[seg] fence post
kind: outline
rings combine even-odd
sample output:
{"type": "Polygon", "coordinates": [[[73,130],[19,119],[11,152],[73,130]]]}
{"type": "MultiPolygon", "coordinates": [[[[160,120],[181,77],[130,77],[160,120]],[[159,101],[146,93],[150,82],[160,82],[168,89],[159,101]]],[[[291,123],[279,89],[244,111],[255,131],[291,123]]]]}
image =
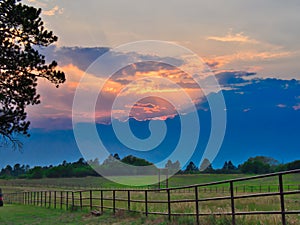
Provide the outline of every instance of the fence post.
{"type": "Polygon", "coordinates": [[[36,195],[36,200],[35,203],[36,201],[36,206],[40,205],[39,204],[39,192],[37,190],[36,195]]]}
{"type": "Polygon", "coordinates": [[[282,174],[279,174],[279,186],[280,198],[281,208],[282,224],[285,225],[286,225],[285,211],[284,192],[283,183],[282,174]]]}
{"type": "Polygon", "coordinates": [[[40,192],[41,191],[37,192],[37,206],[41,205],[40,204],[40,192]]]}
{"type": "Polygon", "coordinates": [[[235,210],[234,195],[234,190],[233,181],[230,181],[230,187],[231,199],[231,203],[232,219],[232,225],[235,225],[235,210]]]}
{"type": "Polygon", "coordinates": [[[101,198],[100,202],[101,208],[101,213],[103,213],[103,206],[104,208],[103,202],[104,204],[103,199],[103,190],[101,190],[101,198]]]}
{"type": "Polygon", "coordinates": [[[36,192],[34,192],[34,205],[36,205],[36,192]]]}
{"type": "Polygon", "coordinates": [[[43,205],[43,192],[41,190],[40,195],[40,204],[42,208],[43,205]]]}
{"type": "Polygon", "coordinates": [[[47,201],[47,191],[45,191],[44,194],[44,207],[46,207],[47,201]]]}
{"type": "Polygon", "coordinates": [[[69,191],[66,191],[66,210],[68,210],[69,198],[69,193],[68,195],[69,191]]]}
{"type": "Polygon", "coordinates": [[[116,208],[115,202],[116,204],[115,200],[115,196],[116,198],[115,194],[115,190],[113,190],[113,212],[115,215],[116,209],[116,208]]]}
{"type": "Polygon", "coordinates": [[[71,209],[74,210],[74,192],[72,190],[72,202],[71,209]]]}
{"type": "Polygon", "coordinates": [[[23,192],[23,204],[26,205],[26,192],[23,192]]]}
{"type": "Polygon", "coordinates": [[[50,190],[49,192],[49,208],[51,208],[51,200],[52,202],[51,196],[52,192],[50,190]]]}
{"type": "Polygon", "coordinates": [[[199,225],[200,224],[199,217],[199,206],[198,202],[199,204],[198,199],[199,201],[198,194],[198,188],[196,185],[195,190],[195,203],[196,209],[195,207],[196,211],[196,224],[199,225]]]}
{"type": "Polygon", "coordinates": [[[166,178],[166,188],[169,188],[169,180],[168,171],[167,169],[166,178]]]}
{"type": "MultiPolygon", "coordinates": [[[[24,205],[28,204],[27,203],[27,192],[23,192],[24,198],[24,205]]],[[[0,189],[0,191],[1,191],[1,190],[0,189]]]]}
{"type": "Polygon", "coordinates": [[[63,191],[61,191],[60,194],[60,209],[62,209],[63,201],[63,191]]]}
{"type": "Polygon", "coordinates": [[[80,205],[81,211],[83,207],[82,202],[82,191],[79,192],[80,196],[80,205]]]}
{"type": "Polygon", "coordinates": [[[167,189],[167,193],[168,203],[168,219],[171,220],[171,202],[170,193],[170,189],[167,189]]]}
{"type": "Polygon", "coordinates": [[[127,194],[128,194],[127,198],[128,196],[128,204],[127,202],[128,206],[128,211],[130,211],[130,191],[129,189],[127,194]]]}
{"type": "Polygon", "coordinates": [[[93,201],[92,190],[90,190],[90,197],[89,195],[90,201],[90,210],[92,210],[93,206],[93,201]]]}
{"type": "Polygon", "coordinates": [[[148,192],[149,191],[145,190],[145,215],[148,216],[148,192]]]}
{"type": "Polygon", "coordinates": [[[56,210],[56,191],[54,191],[54,207],[56,210]]]}

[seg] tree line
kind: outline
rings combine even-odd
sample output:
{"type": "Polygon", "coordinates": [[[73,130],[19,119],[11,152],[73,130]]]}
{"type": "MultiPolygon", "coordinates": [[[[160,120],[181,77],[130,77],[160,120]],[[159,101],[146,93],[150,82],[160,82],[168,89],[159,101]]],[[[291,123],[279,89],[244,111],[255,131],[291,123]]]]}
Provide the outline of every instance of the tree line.
{"type": "MultiPolygon", "coordinates": [[[[84,177],[89,176],[101,176],[93,169],[98,168],[110,170],[114,165],[115,159],[129,165],[137,166],[137,172],[139,166],[152,166],[157,169],[154,164],[144,159],[130,155],[121,159],[118,154],[110,155],[110,156],[101,163],[99,163],[99,159],[97,159],[86,161],[82,158],[75,162],[66,162],[65,160],[60,164],[56,166],[51,165],[49,166],[36,166],[32,168],[28,165],[15,164],[14,166],[7,165],[6,167],[1,169],[0,176],[1,179],[18,178],[27,178],[31,179],[48,178],[84,177]]],[[[260,174],[283,171],[287,170],[300,169],[300,160],[295,160],[295,161],[283,164],[270,157],[260,156],[252,157],[240,165],[236,166],[230,161],[225,161],[223,167],[215,170],[208,159],[204,159],[199,168],[191,160],[184,170],[178,161],[174,162],[169,160],[163,169],[168,169],[168,173],[172,174],[176,173],[181,174],[215,173],[224,174],[236,174],[240,173],[247,174],[260,174]]],[[[126,176],[126,173],[122,174],[126,176]]]]}

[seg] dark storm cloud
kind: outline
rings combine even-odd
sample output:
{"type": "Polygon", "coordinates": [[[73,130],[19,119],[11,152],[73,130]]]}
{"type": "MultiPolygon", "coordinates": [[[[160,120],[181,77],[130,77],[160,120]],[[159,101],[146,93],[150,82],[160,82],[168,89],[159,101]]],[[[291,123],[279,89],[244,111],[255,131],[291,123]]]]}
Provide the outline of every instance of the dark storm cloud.
{"type": "Polygon", "coordinates": [[[220,85],[225,86],[229,86],[237,84],[241,84],[249,82],[249,80],[244,79],[247,77],[256,75],[257,74],[253,72],[241,71],[224,71],[226,72],[221,72],[216,74],[216,77],[220,85]]]}

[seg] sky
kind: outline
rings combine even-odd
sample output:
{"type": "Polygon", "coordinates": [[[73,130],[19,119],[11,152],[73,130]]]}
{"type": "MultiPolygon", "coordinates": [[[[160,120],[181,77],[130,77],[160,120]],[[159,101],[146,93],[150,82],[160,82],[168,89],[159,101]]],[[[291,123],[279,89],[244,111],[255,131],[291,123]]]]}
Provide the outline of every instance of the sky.
{"type": "MultiPolygon", "coordinates": [[[[298,28],[300,23],[300,3],[296,0],[285,1],[273,0],[260,1],[218,0],[186,0],[147,1],[127,0],[122,1],[104,0],[72,0],[23,0],[24,3],[42,8],[42,15],[46,28],[53,31],[59,38],[57,44],[41,50],[49,61],[53,59],[57,60],[60,68],[65,72],[67,81],[57,89],[46,81],[40,79],[38,90],[41,95],[42,104],[28,108],[33,134],[31,139],[25,140],[23,153],[13,152],[8,159],[0,160],[3,165],[20,161],[32,164],[55,164],[65,159],[74,160],[80,156],[72,131],[72,119],[75,115],[73,105],[76,90],[81,90],[87,97],[99,94],[93,106],[89,101],[81,99],[82,107],[95,107],[94,114],[87,110],[80,111],[76,117],[80,123],[94,122],[110,127],[110,117],[122,123],[128,122],[128,116],[141,123],[150,120],[172,121],[177,119],[177,115],[188,116],[196,110],[199,116],[206,112],[211,112],[210,99],[222,92],[225,104],[222,110],[227,113],[227,125],[223,142],[214,164],[219,166],[226,160],[233,158],[236,165],[252,155],[268,154],[282,161],[289,161],[300,157],[297,148],[296,136],[300,134],[298,125],[300,109],[300,63],[300,32],[298,28]],[[104,74],[111,69],[105,65],[120,65],[120,69],[107,80],[104,74]],[[38,152],[39,157],[32,157],[41,147],[42,139],[45,146],[44,153],[38,152]],[[143,40],[163,41],[164,45],[152,45],[143,40]],[[211,76],[215,78],[219,85],[209,83],[211,76]],[[56,158],[50,152],[54,147],[58,153],[56,158]],[[248,154],[241,154],[243,148],[248,150],[248,154]],[[190,49],[190,53],[183,52],[183,48],[190,49]],[[201,58],[197,61],[192,57],[196,55],[201,58]],[[194,74],[199,75],[199,80],[195,80],[194,74]],[[61,139],[61,135],[66,135],[67,139],[61,139]],[[138,42],[142,44],[127,44],[138,42]],[[205,85],[199,87],[199,82],[205,85]],[[235,137],[240,133],[241,138],[235,137]],[[102,91],[98,93],[101,85],[102,91]]],[[[172,142],[170,137],[157,152],[145,155],[132,151],[115,140],[104,137],[111,151],[118,151],[122,156],[131,152],[155,161],[166,155],[160,152],[170,152],[164,149],[172,142]]],[[[197,146],[191,157],[199,164],[202,159],[203,147],[197,146]]],[[[203,142],[207,141],[212,126],[204,125],[203,142]]],[[[147,129],[136,132],[142,136],[148,133],[147,129]]],[[[222,115],[217,116],[217,123],[222,124],[222,115]]],[[[216,159],[212,153],[211,160],[216,159]]],[[[205,117],[205,124],[209,118],[205,117]]]]}
{"type": "Polygon", "coordinates": [[[297,57],[299,57],[299,39],[300,33],[298,26],[300,21],[298,1],[294,0],[283,2],[278,0],[254,1],[248,2],[235,0],[223,1],[218,0],[208,1],[198,1],[194,0],[182,1],[153,1],[149,2],[141,1],[105,1],[89,0],[88,4],[83,1],[78,0],[70,2],[62,0],[58,1],[42,1],[30,0],[31,4],[44,8],[43,16],[47,26],[59,36],[58,46],[113,47],[130,42],[142,40],[159,40],[172,41],[188,48],[213,65],[218,69],[255,70],[261,76],[269,76],[289,78],[296,78],[298,73],[297,57]]]}

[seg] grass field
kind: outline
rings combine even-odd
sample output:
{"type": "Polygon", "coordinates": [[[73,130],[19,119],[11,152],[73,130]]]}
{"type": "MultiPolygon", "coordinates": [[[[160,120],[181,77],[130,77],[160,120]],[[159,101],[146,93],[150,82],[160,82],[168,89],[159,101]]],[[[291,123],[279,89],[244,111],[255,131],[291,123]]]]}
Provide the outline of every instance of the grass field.
{"type": "MultiPolygon", "coordinates": [[[[92,216],[88,211],[68,211],[56,209],[47,209],[34,206],[14,205],[6,205],[0,208],[0,225],[58,225],[62,224],[71,225],[96,225],[100,224],[105,225],[138,225],[142,224],[147,225],[190,225],[195,224],[194,218],[188,217],[179,217],[173,218],[170,222],[166,217],[158,216],[147,216],[136,213],[130,213],[123,211],[119,211],[115,214],[108,212],[106,212],[102,215],[98,217],[92,216]]],[[[280,216],[270,215],[272,216],[261,215],[263,216],[247,217],[239,217],[236,222],[240,225],[277,225],[281,224],[280,216]]],[[[201,225],[230,225],[231,221],[229,217],[218,217],[210,216],[212,217],[200,218],[201,225]]],[[[300,216],[288,216],[287,225],[299,225],[300,216]]]]}
{"type": "MultiPolygon", "coordinates": [[[[89,207],[84,207],[82,211],[73,211],[56,209],[44,207],[39,207],[15,205],[6,205],[0,209],[0,224],[111,224],[195,224],[195,217],[178,217],[169,222],[166,217],[162,217],[151,215],[148,218],[141,214],[133,213],[128,213],[123,210],[118,210],[114,216],[110,210],[106,210],[102,216],[98,217],[91,216],[89,207]]],[[[4,193],[16,191],[45,190],[82,190],[106,188],[124,188],[124,186],[113,183],[101,177],[89,177],[83,178],[44,179],[34,180],[16,179],[18,180],[0,180],[0,186],[4,193]]],[[[267,211],[280,210],[280,201],[279,196],[270,196],[247,199],[236,199],[235,206],[237,212],[246,211],[267,211]]],[[[213,174],[202,174],[198,175],[176,175],[169,180],[169,186],[176,187],[202,183],[206,183],[244,177],[246,175],[239,174],[235,175],[213,174]]],[[[277,191],[278,180],[277,176],[254,180],[237,182],[236,196],[251,192],[268,192],[264,187],[275,187],[271,191],[277,191]],[[260,187],[260,190],[252,187],[260,187]]],[[[172,203],[172,213],[195,213],[195,204],[192,200],[196,197],[192,188],[191,191],[182,192],[172,191],[171,196],[171,200],[191,199],[191,202],[172,203]]],[[[281,224],[281,215],[257,215],[255,216],[237,216],[237,224],[250,225],[272,224],[273,225],[281,224]]],[[[222,212],[230,212],[230,200],[223,200],[219,201],[215,201],[199,202],[201,213],[222,212]]],[[[199,188],[199,198],[223,197],[229,195],[228,189],[228,184],[215,185],[209,190],[199,188]]],[[[284,175],[284,190],[298,190],[300,182],[300,174],[284,175]]],[[[232,223],[230,217],[209,216],[199,218],[202,225],[208,224],[224,225],[232,223]]],[[[287,210],[299,210],[300,206],[300,194],[286,195],[285,201],[287,210]]],[[[154,212],[168,212],[167,204],[155,204],[149,203],[148,210],[154,212]]],[[[149,200],[161,200],[165,201],[167,198],[166,192],[158,192],[149,192],[149,200]]],[[[287,215],[287,220],[289,225],[300,225],[300,215],[295,215],[287,215]]],[[[97,198],[93,200],[94,209],[99,209],[99,201],[100,191],[94,190],[93,195],[97,198]]],[[[131,205],[131,210],[144,211],[145,204],[137,202],[131,205]]],[[[135,200],[140,200],[144,199],[144,195],[142,191],[137,191],[132,193],[131,198],[135,200]]],[[[82,191],[83,205],[89,206],[89,192],[82,191]]],[[[116,208],[121,208],[126,209],[126,202],[116,201],[116,208]]],[[[116,198],[126,198],[126,192],[116,191],[116,198]]],[[[104,198],[112,198],[112,191],[104,191],[104,198]]],[[[78,191],[75,195],[76,200],[75,205],[79,206],[78,191]]],[[[112,207],[110,200],[104,200],[105,205],[112,207]]],[[[120,179],[128,179],[125,177],[120,177],[120,179]]],[[[60,191],[57,193],[59,199],[60,191]]]]}
{"type": "MultiPolygon", "coordinates": [[[[0,208],[0,224],[3,225],[50,225],[48,224],[55,225],[65,224],[70,225],[87,225],[85,224],[93,225],[104,224],[102,225],[115,224],[142,224],[147,219],[139,214],[127,213],[121,213],[114,215],[110,213],[106,213],[98,217],[93,216],[89,213],[85,211],[83,212],[73,212],[61,210],[48,209],[31,206],[15,205],[6,205],[0,208]]],[[[155,218],[148,218],[149,224],[156,224],[149,222],[154,222],[155,218]]],[[[160,218],[163,222],[165,220],[160,218]]]]}
{"type": "MultiPolygon", "coordinates": [[[[0,187],[2,187],[3,191],[9,192],[16,191],[25,191],[35,189],[59,189],[66,190],[64,189],[75,190],[85,189],[116,188],[128,188],[128,186],[121,185],[113,182],[101,177],[87,177],[83,178],[55,178],[33,179],[20,179],[4,180],[0,180],[0,187]]],[[[207,183],[212,182],[251,176],[252,175],[238,174],[197,174],[193,175],[175,175],[169,179],[169,187],[174,187],[185,186],[195,184],[207,183]]],[[[271,177],[262,179],[239,182],[238,181],[237,186],[258,187],[261,185],[265,187],[270,185],[275,187],[278,183],[278,181],[275,177],[271,177]]],[[[284,182],[285,186],[291,185],[290,186],[296,188],[300,185],[300,174],[284,175],[284,182]]],[[[117,178],[121,180],[124,179],[154,179],[158,180],[157,176],[139,178],[133,177],[128,177],[124,176],[117,178]]],[[[163,182],[161,187],[165,187],[165,182],[163,182]]],[[[219,188],[225,185],[218,185],[219,188]]]]}

